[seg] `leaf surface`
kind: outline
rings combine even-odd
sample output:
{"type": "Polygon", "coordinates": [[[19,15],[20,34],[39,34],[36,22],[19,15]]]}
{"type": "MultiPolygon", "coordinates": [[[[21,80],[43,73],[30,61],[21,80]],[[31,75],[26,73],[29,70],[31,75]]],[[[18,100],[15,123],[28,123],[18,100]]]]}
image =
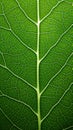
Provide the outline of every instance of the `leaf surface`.
{"type": "Polygon", "coordinates": [[[0,0],[0,130],[73,130],[73,51],[73,0],[0,0]]]}

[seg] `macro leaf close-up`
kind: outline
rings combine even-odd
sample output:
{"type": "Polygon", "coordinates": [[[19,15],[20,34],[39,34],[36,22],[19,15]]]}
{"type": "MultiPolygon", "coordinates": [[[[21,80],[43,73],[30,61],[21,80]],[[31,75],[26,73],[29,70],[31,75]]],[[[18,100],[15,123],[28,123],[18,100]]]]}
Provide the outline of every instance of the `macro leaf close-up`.
{"type": "Polygon", "coordinates": [[[0,130],[73,130],[73,0],[0,0],[0,130]]]}

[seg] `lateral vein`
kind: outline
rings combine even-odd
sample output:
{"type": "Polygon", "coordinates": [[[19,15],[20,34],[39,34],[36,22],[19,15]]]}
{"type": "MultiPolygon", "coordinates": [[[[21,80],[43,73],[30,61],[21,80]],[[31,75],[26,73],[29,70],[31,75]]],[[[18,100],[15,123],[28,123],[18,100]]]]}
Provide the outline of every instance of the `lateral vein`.
{"type": "Polygon", "coordinates": [[[19,130],[23,130],[20,128],[15,124],[14,123],[5,113],[0,107],[0,110],[6,118],[13,126],[19,130]]]}
{"type": "Polygon", "coordinates": [[[37,23],[27,15],[27,14],[23,9],[18,1],[19,0],[15,0],[18,5],[18,6],[23,13],[29,21],[30,21],[34,24],[37,25],[37,23]]]}
{"type": "Polygon", "coordinates": [[[51,82],[59,75],[57,74],[60,74],[63,69],[64,69],[68,62],[71,57],[72,57],[73,53],[71,53],[67,59],[64,64],[58,72],[52,77],[44,88],[41,92],[41,96],[43,94],[48,87],[51,82]]]}
{"type": "Polygon", "coordinates": [[[0,97],[5,97],[16,102],[21,103],[21,104],[26,106],[27,107],[37,116],[37,114],[31,106],[24,102],[20,100],[14,98],[5,94],[0,90],[2,95],[0,95],[0,97]]]}
{"type": "Polygon", "coordinates": [[[25,80],[21,77],[16,74],[6,66],[4,66],[0,64],[0,68],[1,67],[5,69],[11,73],[11,74],[25,83],[36,91],[36,88],[31,84],[25,80]]]}
{"type": "Polygon", "coordinates": [[[24,45],[27,49],[31,50],[35,55],[36,53],[36,51],[34,50],[26,44],[20,39],[18,35],[15,34],[12,28],[6,15],[4,11],[4,8],[2,3],[1,2],[3,14],[7,23],[9,27],[9,29],[2,26],[0,26],[0,28],[11,32],[20,42],[20,44],[21,42],[23,46],[24,45]]]}
{"type": "Polygon", "coordinates": [[[73,26],[73,24],[72,24],[65,30],[66,31],[62,33],[54,45],[50,47],[50,48],[40,60],[40,63],[44,60],[51,50],[55,48],[53,47],[56,47],[63,37],[63,36],[67,34],[67,33],[73,26]]]}
{"type": "Polygon", "coordinates": [[[56,104],[54,104],[47,114],[46,113],[46,117],[45,115],[41,121],[41,123],[47,118],[54,109],[62,100],[67,93],[70,89],[73,84],[73,81],[65,91],[58,101],[57,100],[56,104]]]}
{"type": "Polygon", "coordinates": [[[50,14],[51,16],[51,14],[54,10],[57,6],[58,8],[58,4],[59,5],[63,2],[65,1],[63,0],[59,0],[61,1],[58,1],[56,5],[52,7],[52,8],[48,14],[42,18],[40,22],[42,23],[50,14]]]}

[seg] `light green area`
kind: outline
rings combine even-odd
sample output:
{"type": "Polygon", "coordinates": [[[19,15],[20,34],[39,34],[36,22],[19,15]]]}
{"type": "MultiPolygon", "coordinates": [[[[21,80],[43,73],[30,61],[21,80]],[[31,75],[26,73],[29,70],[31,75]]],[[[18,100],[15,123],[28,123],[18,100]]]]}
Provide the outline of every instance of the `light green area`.
{"type": "Polygon", "coordinates": [[[0,0],[0,130],[73,130],[73,51],[73,0],[0,0]]]}

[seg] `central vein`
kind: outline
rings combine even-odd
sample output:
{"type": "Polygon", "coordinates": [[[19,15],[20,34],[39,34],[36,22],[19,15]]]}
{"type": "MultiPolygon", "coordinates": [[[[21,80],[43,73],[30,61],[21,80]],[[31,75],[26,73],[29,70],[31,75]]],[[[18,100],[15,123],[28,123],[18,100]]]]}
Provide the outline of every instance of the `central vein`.
{"type": "Polygon", "coordinates": [[[40,31],[40,18],[39,5],[39,0],[37,0],[37,99],[38,105],[37,103],[38,107],[38,130],[41,130],[41,119],[40,106],[40,92],[39,79],[39,62],[40,64],[39,60],[40,62],[39,53],[39,45],[40,31]]]}

